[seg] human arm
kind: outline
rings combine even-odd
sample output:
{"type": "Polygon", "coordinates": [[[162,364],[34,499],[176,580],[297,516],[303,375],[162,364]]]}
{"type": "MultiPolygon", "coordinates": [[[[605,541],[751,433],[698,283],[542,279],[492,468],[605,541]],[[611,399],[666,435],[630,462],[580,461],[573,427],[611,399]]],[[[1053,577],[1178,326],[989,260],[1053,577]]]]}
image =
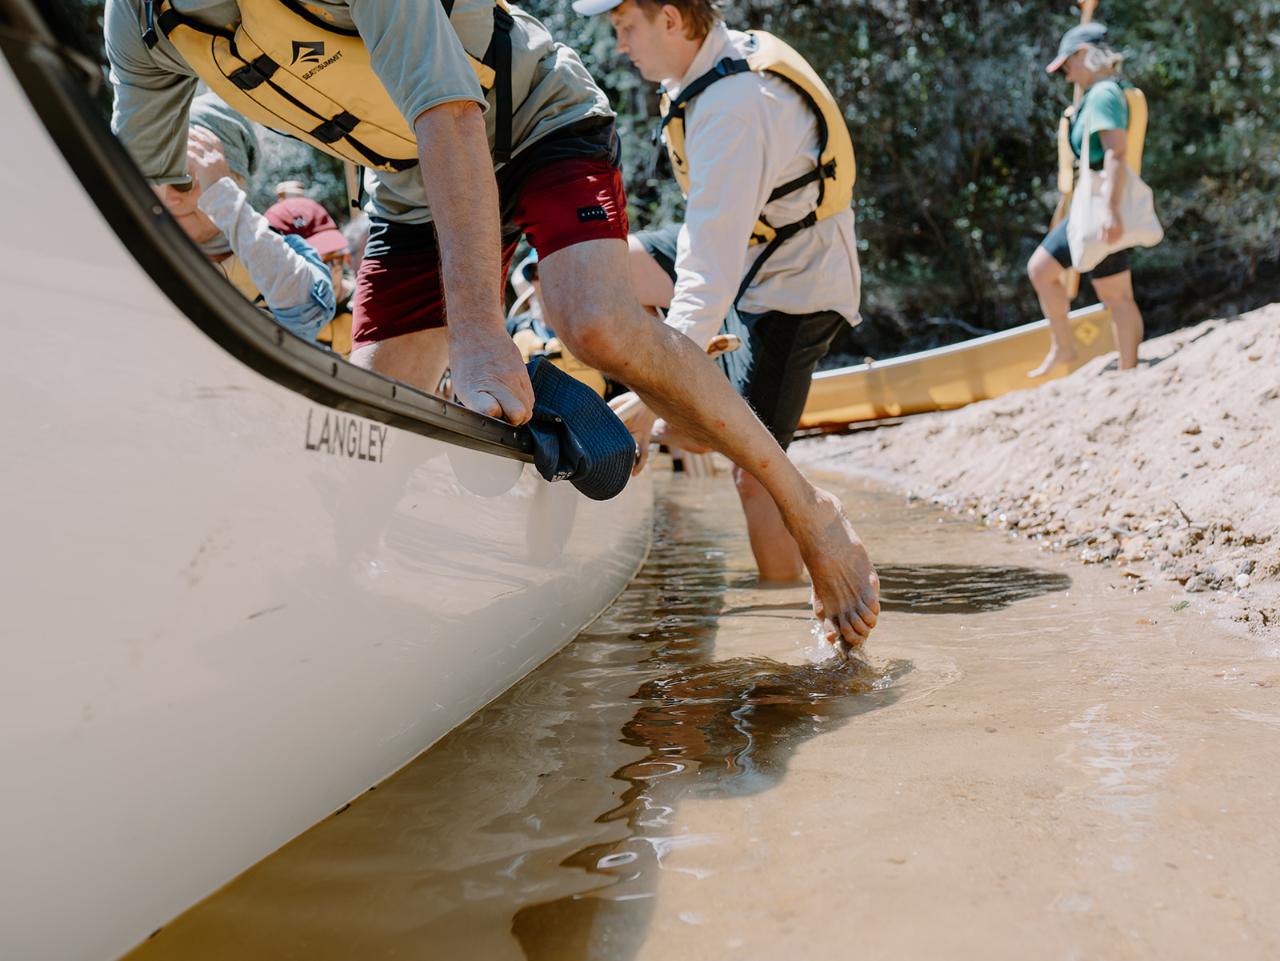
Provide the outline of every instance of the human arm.
{"type": "Polygon", "coordinates": [[[197,205],[221,231],[245,267],[271,313],[282,326],[310,341],[334,317],[335,297],[330,273],[317,252],[300,238],[283,236],[272,230],[267,220],[250,205],[244,191],[232,176],[217,138],[205,128],[191,127],[188,162],[198,190],[197,205]]]}
{"type": "Polygon", "coordinates": [[[420,169],[437,232],[447,313],[451,372],[454,391],[465,406],[493,417],[503,417],[514,424],[524,424],[532,414],[533,391],[520,354],[506,331],[500,300],[501,273],[498,198],[482,113],[474,104],[453,101],[424,112],[413,125],[419,146],[420,169]]]}
{"type": "Polygon", "coordinates": [[[1099,232],[1103,239],[1110,243],[1114,242],[1122,236],[1124,227],[1120,214],[1120,205],[1128,174],[1125,158],[1127,146],[1127,134],[1125,130],[1112,129],[1100,132],[1100,139],[1105,150],[1103,166],[1103,195],[1108,205],[1099,226],[1099,232]]]}
{"type": "Polygon", "coordinates": [[[351,0],[351,16],[370,53],[372,68],[414,130],[418,144],[419,167],[438,238],[447,314],[453,390],[466,407],[521,425],[532,413],[532,388],[517,349],[505,331],[500,300],[501,281],[499,207],[484,113],[486,100],[462,46],[438,0],[399,4],[389,0],[351,0]]]}
{"type": "Polygon", "coordinates": [[[1096,162],[1097,154],[1102,152],[1102,191],[1108,207],[1099,226],[1099,236],[1108,242],[1114,242],[1123,234],[1123,226],[1119,213],[1120,202],[1127,177],[1125,155],[1127,148],[1128,104],[1121,86],[1113,80],[1099,81],[1089,92],[1084,107],[1083,123],[1090,140],[1088,148],[1092,162],[1096,162]]]}
{"type": "Polygon", "coordinates": [[[196,78],[185,65],[164,56],[158,48],[149,51],[141,37],[140,16],[136,0],[108,0],[104,12],[104,38],[113,93],[112,130],[130,153],[143,174],[157,184],[189,185],[186,158],[187,111],[197,86],[196,78]]]}

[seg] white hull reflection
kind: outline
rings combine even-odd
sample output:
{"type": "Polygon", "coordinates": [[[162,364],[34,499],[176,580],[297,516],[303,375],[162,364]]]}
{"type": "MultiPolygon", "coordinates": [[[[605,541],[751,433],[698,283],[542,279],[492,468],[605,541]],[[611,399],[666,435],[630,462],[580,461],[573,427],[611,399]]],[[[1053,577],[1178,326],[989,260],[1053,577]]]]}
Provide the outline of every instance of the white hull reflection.
{"type": "Polygon", "coordinates": [[[620,593],[647,552],[653,495],[646,476],[607,504],[588,501],[567,484],[547,485],[529,466],[323,407],[240,364],[190,323],[159,290],[103,220],[0,58],[0,111],[7,129],[0,174],[7,190],[0,259],[9,335],[0,362],[0,403],[8,414],[0,492],[5,667],[0,673],[0,768],[4,776],[0,956],[26,961],[116,957],[184,909],[418,754],[568,641],[620,593]]]}

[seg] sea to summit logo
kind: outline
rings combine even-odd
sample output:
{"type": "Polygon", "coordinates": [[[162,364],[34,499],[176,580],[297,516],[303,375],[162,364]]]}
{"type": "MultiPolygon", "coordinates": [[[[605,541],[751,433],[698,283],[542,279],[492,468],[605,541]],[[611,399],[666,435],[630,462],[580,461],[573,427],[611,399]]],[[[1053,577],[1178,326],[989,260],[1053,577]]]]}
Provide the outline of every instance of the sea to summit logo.
{"type": "Polygon", "coordinates": [[[292,41],[293,58],[290,65],[305,64],[315,64],[300,75],[302,80],[309,80],[319,72],[342,58],[343,52],[339,49],[325,60],[326,49],[324,42],[302,41],[292,41]]]}
{"type": "Polygon", "coordinates": [[[318,63],[324,58],[325,46],[323,42],[293,41],[292,46],[293,58],[290,64],[305,63],[318,63]]]}

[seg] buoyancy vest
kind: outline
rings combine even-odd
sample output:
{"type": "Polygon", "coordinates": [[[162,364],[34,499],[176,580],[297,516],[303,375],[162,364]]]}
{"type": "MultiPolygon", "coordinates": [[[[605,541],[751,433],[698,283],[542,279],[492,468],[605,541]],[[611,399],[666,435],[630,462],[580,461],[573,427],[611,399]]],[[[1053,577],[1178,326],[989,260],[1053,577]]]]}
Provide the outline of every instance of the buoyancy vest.
{"type": "MultiPolygon", "coordinates": [[[[418,147],[413,131],[373,71],[367,48],[355,29],[336,26],[297,0],[236,0],[242,19],[234,30],[214,28],[176,12],[170,0],[144,0],[144,39],[153,48],[163,33],[199,77],[230,106],[248,118],[358,166],[388,171],[405,170],[418,162],[418,147]]],[[[495,160],[506,161],[511,151],[511,17],[503,0],[495,0],[493,33],[488,50],[479,57],[468,50],[469,59],[484,91],[496,91],[495,160]]],[[[447,14],[451,13],[455,0],[441,0],[447,14]]]]}
{"type": "MultiPolygon", "coordinates": [[[[1148,108],[1145,96],[1137,87],[1123,86],[1122,91],[1125,97],[1129,116],[1129,121],[1126,133],[1125,163],[1133,173],[1140,176],[1148,122],[1148,108]]],[[[1068,197],[1073,193],[1077,171],[1076,156],[1070,144],[1070,131],[1072,120],[1080,106],[1073,104],[1065,109],[1059,123],[1058,136],[1058,189],[1061,194],[1068,197]]],[[[1082,150],[1089,150],[1088,131],[1086,131],[1082,150]]]]}
{"type": "Polygon", "coordinates": [[[265,300],[259,289],[250,276],[247,267],[237,254],[233,253],[221,261],[210,261],[213,267],[218,270],[237,291],[255,306],[265,311],[267,310],[265,300]]]}
{"type": "Polygon", "coordinates": [[[750,238],[749,245],[767,244],[741,283],[734,303],[742,296],[770,255],[787,239],[822,220],[841,213],[851,205],[856,177],[856,162],[851,138],[842,110],[824,82],[802,56],[782,40],[765,31],[748,31],[754,46],[745,58],[724,57],[709,71],[691,82],[672,99],[663,95],[661,132],[676,180],[687,197],[690,185],[690,173],[685,152],[684,118],[687,105],[712,84],[732,75],[749,72],[769,73],[783,79],[799,92],[817,120],[818,161],[814,169],[772,190],[768,203],[797,191],[812,183],[817,183],[819,194],[816,208],[799,221],[783,225],[770,224],[762,211],[750,238]]]}

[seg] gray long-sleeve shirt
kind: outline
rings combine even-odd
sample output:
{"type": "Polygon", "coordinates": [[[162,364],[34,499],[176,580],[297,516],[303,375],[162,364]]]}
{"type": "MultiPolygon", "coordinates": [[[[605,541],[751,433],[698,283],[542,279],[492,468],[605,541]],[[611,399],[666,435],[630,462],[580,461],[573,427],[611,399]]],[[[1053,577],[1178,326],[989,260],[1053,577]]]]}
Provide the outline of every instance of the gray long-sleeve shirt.
{"type": "MultiPolygon", "coordinates": [[[[374,71],[410,125],[424,111],[445,102],[472,101],[486,107],[495,98],[492,90],[486,97],[468,61],[466,50],[484,53],[493,30],[493,0],[457,0],[449,18],[438,0],[310,0],[309,5],[327,11],[336,27],[357,29],[369,50],[374,71]]],[[[112,127],[147,177],[158,183],[180,183],[188,181],[185,156],[187,109],[198,83],[194,71],[165,37],[149,50],[143,41],[142,0],[107,0],[105,15],[106,46],[115,96],[112,127]]],[[[606,99],[572,50],[558,43],[536,19],[512,7],[513,154],[517,154],[554,131],[590,117],[613,115],[606,99]]],[[[431,219],[418,166],[398,173],[368,171],[369,212],[384,219],[416,223],[431,219]]],[[[209,26],[233,29],[241,17],[235,0],[172,0],[177,12],[209,26]]],[[[487,110],[488,142],[494,143],[495,111],[487,110]]]]}

